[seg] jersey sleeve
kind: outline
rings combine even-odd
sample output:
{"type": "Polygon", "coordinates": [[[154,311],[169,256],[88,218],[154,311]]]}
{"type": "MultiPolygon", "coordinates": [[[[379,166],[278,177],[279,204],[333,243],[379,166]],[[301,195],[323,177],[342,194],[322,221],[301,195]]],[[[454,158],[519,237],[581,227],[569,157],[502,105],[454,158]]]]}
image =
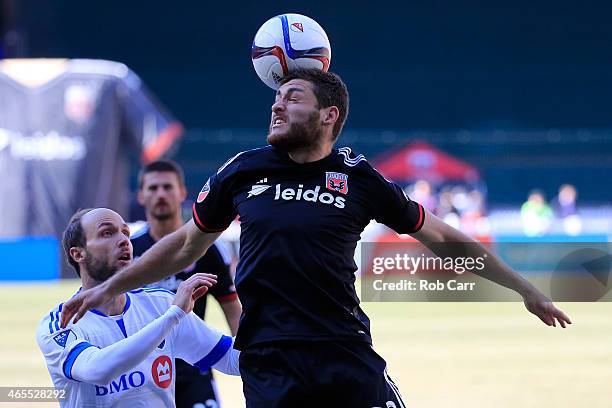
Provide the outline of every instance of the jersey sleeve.
{"type": "Polygon", "coordinates": [[[128,69],[126,75],[122,77],[118,89],[118,95],[122,112],[122,130],[128,142],[138,148],[141,153],[141,158],[144,163],[156,160],[170,149],[183,133],[183,127],[153,96],[134,72],[128,69]]]}
{"type": "Polygon", "coordinates": [[[231,260],[228,252],[221,244],[217,242],[209,249],[205,255],[206,267],[207,265],[206,271],[210,270],[210,273],[217,275],[217,283],[210,288],[209,293],[220,303],[231,301],[237,299],[237,295],[235,285],[230,273],[230,264],[231,260]]]}
{"type": "Polygon", "coordinates": [[[220,232],[226,229],[231,223],[237,215],[233,202],[232,189],[232,179],[239,165],[237,159],[240,154],[226,162],[220,169],[209,178],[199,193],[193,206],[193,219],[198,228],[204,232],[220,232]]]}
{"type": "Polygon", "coordinates": [[[409,234],[419,231],[423,226],[425,219],[425,212],[423,207],[418,203],[411,200],[397,184],[384,178],[379,172],[372,168],[373,172],[371,179],[371,199],[373,216],[372,218],[399,233],[404,234],[409,234]]]}
{"type": "Polygon", "coordinates": [[[58,324],[61,315],[51,313],[51,317],[47,316],[41,323],[37,331],[37,340],[39,347],[45,358],[47,366],[52,378],[62,377],[73,381],[71,373],[73,365],[80,354],[87,349],[94,346],[88,342],[86,338],[77,326],[70,324],[65,329],[61,329],[58,324]]]}
{"type": "Polygon", "coordinates": [[[228,354],[232,352],[233,346],[233,338],[222,334],[221,332],[211,327],[191,312],[187,315],[175,329],[173,334],[173,338],[175,357],[180,358],[203,371],[206,371],[216,364],[228,354]]]}

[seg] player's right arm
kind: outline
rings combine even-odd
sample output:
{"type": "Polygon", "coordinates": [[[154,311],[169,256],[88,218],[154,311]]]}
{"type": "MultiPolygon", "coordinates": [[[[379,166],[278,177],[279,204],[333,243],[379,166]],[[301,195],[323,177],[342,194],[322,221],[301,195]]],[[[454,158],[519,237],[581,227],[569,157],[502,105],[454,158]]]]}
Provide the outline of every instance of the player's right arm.
{"type": "Polygon", "coordinates": [[[136,261],[99,286],[80,293],[65,304],[61,322],[63,328],[74,315],[76,322],[89,310],[107,302],[114,296],[126,291],[159,281],[184,269],[201,257],[219,236],[230,224],[237,214],[232,199],[232,183],[231,179],[239,164],[237,160],[239,154],[223,165],[206,183],[198,195],[193,211],[193,218],[181,228],[163,238],[150,248],[136,261]]]}
{"type": "MultiPolygon", "coordinates": [[[[164,237],[154,245],[139,258],[130,265],[105,282],[93,288],[81,292],[65,303],[61,318],[61,326],[65,327],[75,314],[74,324],[89,310],[105,303],[118,294],[161,280],[186,268],[203,255],[219,236],[221,232],[205,232],[197,228],[192,219],[178,230],[164,237]]],[[[208,275],[210,279],[215,279],[214,275],[208,275]]]]}
{"type": "Polygon", "coordinates": [[[152,283],[159,281],[186,268],[202,256],[219,236],[221,232],[211,233],[202,231],[194,225],[194,221],[190,220],[178,230],[164,237],[143,254],[140,258],[103,284],[105,291],[112,296],[152,283]]]}

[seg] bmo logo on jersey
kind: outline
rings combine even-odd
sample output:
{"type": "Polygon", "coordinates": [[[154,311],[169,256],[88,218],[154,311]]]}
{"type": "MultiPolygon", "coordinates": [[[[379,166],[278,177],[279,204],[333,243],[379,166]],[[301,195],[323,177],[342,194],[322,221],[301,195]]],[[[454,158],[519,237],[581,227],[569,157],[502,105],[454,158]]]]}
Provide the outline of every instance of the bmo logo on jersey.
{"type": "Polygon", "coordinates": [[[308,189],[304,190],[304,186],[300,184],[297,189],[291,188],[282,188],[281,184],[276,184],[274,200],[281,200],[289,201],[293,200],[300,201],[319,202],[323,204],[332,205],[340,209],[345,208],[345,197],[336,197],[328,192],[320,193],[321,187],[316,185],[314,189],[308,189]]]}
{"type": "Polygon", "coordinates": [[[95,384],[96,396],[104,396],[113,394],[129,390],[129,389],[141,387],[145,382],[145,374],[139,371],[135,371],[128,374],[123,374],[116,380],[111,381],[111,383],[106,386],[96,385],[95,384]]]}
{"type": "Polygon", "coordinates": [[[167,388],[171,385],[172,381],[172,373],[173,369],[172,365],[172,361],[167,355],[162,355],[155,359],[152,365],[152,376],[155,384],[161,388],[167,388]]]}

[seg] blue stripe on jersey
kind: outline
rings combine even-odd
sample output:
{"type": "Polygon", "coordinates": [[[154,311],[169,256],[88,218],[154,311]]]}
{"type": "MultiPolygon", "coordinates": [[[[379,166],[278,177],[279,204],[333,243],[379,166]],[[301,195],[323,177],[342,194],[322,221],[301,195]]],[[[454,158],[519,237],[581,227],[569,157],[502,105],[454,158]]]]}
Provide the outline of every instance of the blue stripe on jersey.
{"type": "Polygon", "coordinates": [[[131,293],[135,294],[140,293],[144,291],[144,288],[139,288],[141,289],[132,290],[128,292],[131,293]]]}
{"type": "Polygon", "coordinates": [[[50,316],[49,329],[51,335],[53,332],[52,324],[53,322],[53,311],[50,311],[50,316]]]}
{"type": "Polygon", "coordinates": [[[209,353],[203,358],[194,364],[192,364],[203,372],[207,371],[223,357],[232,346],[232,337],[223,335],[219,341],[209,353]]]}
{"type": "Polygon", "coordinates": [[[161,292],[165,292],[174,296],[175,294],[175,293],[169,290],[163,288],[157,287],[154,287],[150,288],[146,288],[143,290],[147,293],[161,292]]]}
{"type": "Polygon", "coordinates": [[[67,379],[73,379],[71,375],[71,371],[75,361],[78,356],[86,349],[90,347],[95,347],[87,342],[81,342],[70,351],[67,357],[64,362],[63,367],[63,372],[67,379]]]}
{"type": "Polygon", "coordinates": [[[58,309],[55,314],[55,323],[54,321],[55,330],[59,330],[59,309],[58,309]]]}
{"type": "Polygon", "coordinates": [[[129,308],[131,304],[131,301],[129,296],[126,292],[126,304],[123,311],[123,314],[125,314],[129,308]]]}
{"type": "Polygon", "coordinates": [[[103,317],[107,317],[107,315],[102,312],[99,311],[95,309],[91,309],[90,311],[95,314],[103,317]]]}
{"type": "Polygon", "coordinates": [[[54,334],[52,333],[60,329],[59,324],[59,314],[62,310],[63,303],[60,303],[57,309],[54,314],[53,309],[50,313],[50,317],[49,328],[50,334],[54,334]]]}
{"type": "Polygon", "coordinates": [[[123,318],[120,319],[116,321],[116,322],[125,338],[129,337],[127,335],[127,334],[125,326],[123,319],[123,318]]]}

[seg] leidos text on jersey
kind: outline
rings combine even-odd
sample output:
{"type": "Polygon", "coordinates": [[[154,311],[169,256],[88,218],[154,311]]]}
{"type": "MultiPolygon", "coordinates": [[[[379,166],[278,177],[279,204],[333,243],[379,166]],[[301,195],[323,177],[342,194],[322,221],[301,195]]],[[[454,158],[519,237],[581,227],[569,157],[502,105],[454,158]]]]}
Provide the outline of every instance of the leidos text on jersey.
{"type": "Polygon", "coordinates": [[[292,188],[282,188],[280,184],[276,184],[274,200],[282,199],[287,201],[292,200],[301,200],[313,202],[318,202],[325,204],[332,204],[336,207],[341,209],[345,207],[345,197],[336,197],[328,192],[320,193],[321,186],[317,186],[313,189],[303,190],[303,184],[299,184],[297,191],[292,188]]]}

